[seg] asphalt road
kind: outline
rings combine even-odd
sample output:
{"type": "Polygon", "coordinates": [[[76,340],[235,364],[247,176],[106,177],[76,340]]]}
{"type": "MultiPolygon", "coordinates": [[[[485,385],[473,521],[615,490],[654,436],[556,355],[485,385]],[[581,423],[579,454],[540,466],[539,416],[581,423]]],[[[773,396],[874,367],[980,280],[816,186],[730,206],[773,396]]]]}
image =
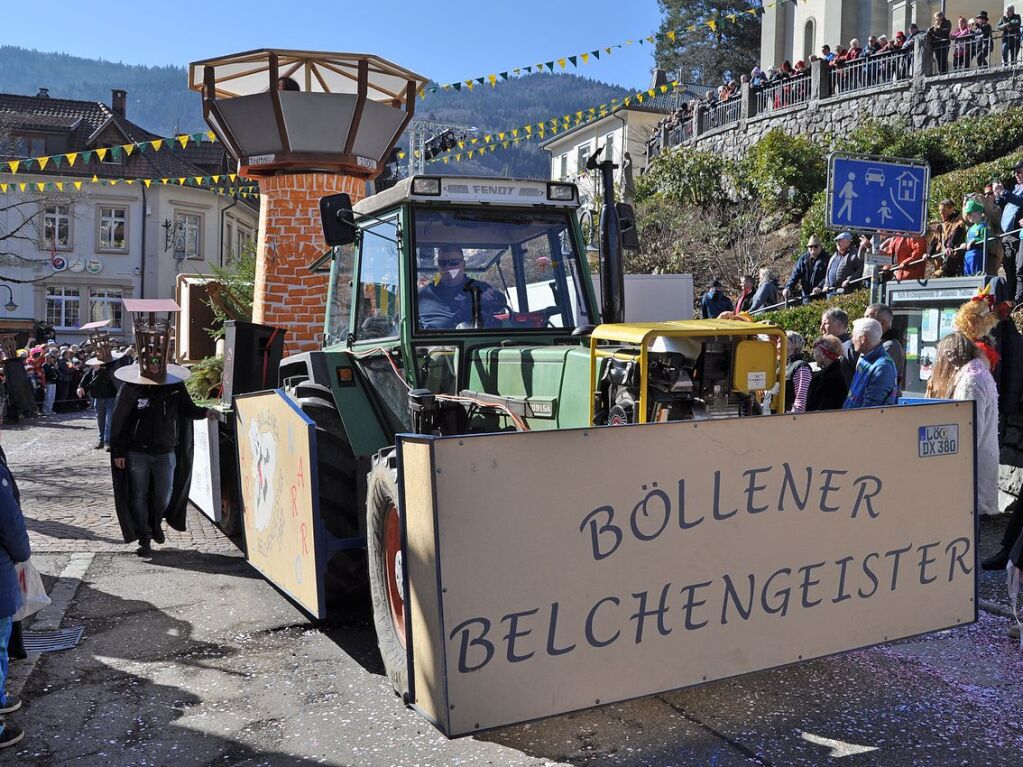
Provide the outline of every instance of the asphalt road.
{"type": "MultiPolygon", "coordinates": [[[[409,765],[819,765],[1019,765],[1023,751],[1023,650],[1006,636],[1007,619],[984,612],[977,624],[867,650],[451,741],[393,696],[383,671],[366,609],[354,608],[338,626],[314,627],[195,516],[191,520],[196,536],[174,540],[148,561],[138,559],[111,534],[109,496],[83,510],[78,506],[104,492],[103,455],[91,450],[91,434],[82,418],[68,416],[59,425],[36,425],[2,437],[24,490],[38,566],[53,593],[73,594],[58,618],[63,626],[85,626],[84,639],[76,649],[42,655],[25,679],[25,661],[12,664],[12,684],[23,685],[24,710],[11,717],[28,731],[23,745],[0,755],[0,764],[52,767],[71,765],[409,765]],[[39,493],[41,470],[57,455],[81,481],[64,483],[60,493],[39,493]],[[63,528],[52,525],[60,514],[77,516],[63,528]],[[83,577],[70,577],[76,565],[83,577]]],[[[990,599],[1002,598],[997,574],[981,583],[990,599]]],[[[997,540],[999,522],[984,527],[982,551],[997,540]]]]}

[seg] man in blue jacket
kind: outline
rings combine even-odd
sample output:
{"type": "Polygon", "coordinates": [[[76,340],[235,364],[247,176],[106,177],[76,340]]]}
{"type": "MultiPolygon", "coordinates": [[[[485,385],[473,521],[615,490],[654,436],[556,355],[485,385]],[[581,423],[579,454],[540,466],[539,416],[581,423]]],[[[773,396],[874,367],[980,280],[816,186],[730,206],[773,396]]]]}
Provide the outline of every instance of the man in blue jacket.
{"type": "Polygon", "coordinates": [[[796,295],[801,298],[802,303],[807,303],[814,294],[821,296],[827,273],[828,260],[823,256],[823,246],[819,237],[813,234],[807,242],[807,251],[799,257],[789,279],[782,292],[784,299],[788,300],[793,290],[799,285],[800,293],[796,295]]]}
{"type": "Polygon", "coordinates": [[[852,342],[855,349],[860,355],[843,409],[852,409],[897,404],[897,373],[895,365],[882,344],[883,328],[877,320],[870,318],[861,318],[853,322],[852,342]]]}
{"type": "Polygon", "coordinates": [[[721,313],[733,311],[734,305],[732,301],[724,294],[720,280],[714,279],[711,284],[710,288],[701,300],[701,316],[705,319],[716,319],[721,313]]]}
{"type": "MultiPolygon", "coordinates": [[[[15,563],[27,561],[31,553],[28,535],[13,477],[7,467],[5,457],[0,450],[0,617],[0,653],[0,715],[17,711],[22,705],[19,697],[5,694],[8,665],[8,644],[12,629],[12,618],[21,606],[22,598],[15,563]]],[[[0,720],[0,749],[14,745],[24,737],[23,730],[11,722],[0,720]]]]}

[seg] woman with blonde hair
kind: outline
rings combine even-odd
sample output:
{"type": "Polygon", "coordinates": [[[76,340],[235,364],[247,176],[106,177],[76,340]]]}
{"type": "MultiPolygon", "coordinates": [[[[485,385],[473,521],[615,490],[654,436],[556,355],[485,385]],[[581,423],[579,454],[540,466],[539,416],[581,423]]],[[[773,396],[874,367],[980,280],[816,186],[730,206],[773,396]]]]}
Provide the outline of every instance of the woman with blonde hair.
{"type": "Polygon", "coordinates": [[[943,339],[937,346],[935,363],[927,388],[927,398],[976,401],[976,416],[975,420],[977,455],[977,510],[980,515],[997,514],[999,450],[998,443],[998,398],[997,389],[982,350],[962,333],[954,332],[943,339]]]}

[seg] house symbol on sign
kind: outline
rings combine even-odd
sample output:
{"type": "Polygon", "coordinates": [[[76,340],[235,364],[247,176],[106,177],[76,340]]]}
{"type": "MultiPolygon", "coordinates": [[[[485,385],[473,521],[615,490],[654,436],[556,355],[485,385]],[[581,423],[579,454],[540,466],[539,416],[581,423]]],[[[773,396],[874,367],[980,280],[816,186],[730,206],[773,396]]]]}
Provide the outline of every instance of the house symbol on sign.
{"type": "Polygon", "coordinates": [[[918,198],[918,186],[920,182],[916,175],[904,170],[896,179],[898,200],[908,202],[915,202],[918,198]]]}

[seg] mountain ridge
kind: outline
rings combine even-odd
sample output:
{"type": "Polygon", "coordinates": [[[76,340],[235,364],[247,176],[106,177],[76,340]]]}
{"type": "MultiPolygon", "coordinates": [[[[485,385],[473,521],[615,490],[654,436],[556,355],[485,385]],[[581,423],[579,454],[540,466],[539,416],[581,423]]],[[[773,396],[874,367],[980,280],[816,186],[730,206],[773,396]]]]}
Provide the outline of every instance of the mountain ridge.
{"type": "MultiPolygon", "coordinates": [[[[166,136],[207,130],[198,93],[188,90],[186,67],[134,65],[4,45],[0,47],[0,92],[34,96],[43,87],[54,97],[110,103],[113,88],[127,91],[127,118],[150,131],[166,136]]],[[[470,91],[438,90],[416,104],[416,118],[472,126],[488,132],[510,129],[559,117],[631,94],[629,89],[568,73],[532,74],[502,82],[496,86],[477,86],[470,91]]],[[[444,166],[445,173],[463,175],[490,175],[547,178],[550,158],[533,143],[524,143],[444,166]]]]}

